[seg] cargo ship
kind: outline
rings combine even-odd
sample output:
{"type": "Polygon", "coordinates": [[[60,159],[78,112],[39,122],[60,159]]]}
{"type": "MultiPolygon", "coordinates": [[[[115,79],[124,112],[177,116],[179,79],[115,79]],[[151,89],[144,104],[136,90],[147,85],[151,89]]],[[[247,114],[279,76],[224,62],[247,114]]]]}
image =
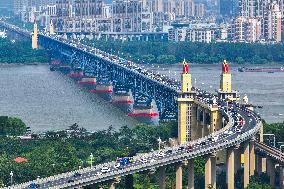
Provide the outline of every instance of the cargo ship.
{"type": "Polygon", "coordinates": [[[154,100],[152,100],[150,104],[147,100],[139,100],[139,101],[135,103],[133,107],[133,111],[130,113],[128,113],[128,116],[134,117],[138,120],[144,123],[158,125],[159,121],[159,114],[157,106],[154,100]]]}
{"type": "Polygon", "coordinates": [[[115,92],[114,92],[112,96],[112,103],[116,106],[120,108],[122,110],[126,112],[132,112],[133,110],[134,99],[132,93],[130,89],[128,92],[125,90],[120,90],[115,92]]]}
{"type": "Polygon", "coordinates": [[[241,72],[265,72],[269,73],[280,72],[284,72],[284,68],[283,67],[277,68],[251,68],[241,67],[243,68],[238,68],[238,71],[241,72]]]}

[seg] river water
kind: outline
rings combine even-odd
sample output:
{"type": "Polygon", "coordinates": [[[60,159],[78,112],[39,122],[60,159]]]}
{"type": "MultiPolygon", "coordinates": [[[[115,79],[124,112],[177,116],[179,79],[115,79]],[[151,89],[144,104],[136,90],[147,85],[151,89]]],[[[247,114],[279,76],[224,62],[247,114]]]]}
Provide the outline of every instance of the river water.
{"type": "Polygon", "coordinates": [[[122,126],[126,125],[131,126],[138,124],[138,122],[132,118],[127,116],[126,114],[94,94],[88,93],[81,88],[71,79],[58,72],[50,72],[48,65],[4,66],[0,64],[0,115],[16,116],[22,119],[33,131],[37,132],[51,130],[65,129],[72,124],[77,123],[81,126],[91,131],[93,130],[106,129],[111,125],[117,129],[122,126]]]}
{"type": "MultiPolygon", "coordinates": [[[[47,65],[0,65],[0,115],[16,116],[20,118],[36,132],[52,130],[64,129],[77,122],[80,126],[92,131],[93,130],[106,129],[111,125],[117,129],[124,125],[133,126],[139,123],[136,120],[128,116],[117,108],[94,94],[87,93],[69,78],[57,72],[51,72],[47,65]]],[[[233,88],[239,90],[241,94],[247,94],[250,100],[253,104],[263,106],[259,111],[264,119],[268,122],[276,122],[283,121],[284,107],[284,73],[275,73],[271,74],[265,73],[240,73],[236,71],[238,67],[232,67],[231,69],[233,80],[233,88]]],[[[193,77],[193,84],[213,92],[219,85],[220,65],[193,65],[189,67],[193,77]]],[[[178,79],[181,67],[180,65],[170,65],[172,66],[153,67],[155,69],[168,74],[172,77],[178,79]]]]}

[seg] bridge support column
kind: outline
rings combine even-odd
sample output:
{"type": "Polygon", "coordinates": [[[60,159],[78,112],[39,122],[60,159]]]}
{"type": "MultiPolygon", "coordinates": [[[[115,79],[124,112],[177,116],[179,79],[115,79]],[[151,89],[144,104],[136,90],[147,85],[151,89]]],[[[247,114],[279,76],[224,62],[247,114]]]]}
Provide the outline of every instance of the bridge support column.
{"type": "Polygon", "coordinates": [[[176,167],[176,188],[174,189],[182,189],[182,163],[178,163],[176,167]]]}
{"type": "Polygon", "coordinates": [[[188,159],[188,189],[194,189],[194,159],[190,159],[189,161],[188,159]]]}
{"type": "Polygon", "coordinates": [[[109,184],[109,189],[115,189],[115,183],[113,182],[109,184]]]}
{"type": "Polygon", "coordinates": [[[234,147],[230,147],[232,148],[227,149],[227,163],[226,161],[227,169],[227,181],[228,189],[234,189],[234,182],[235,166],[235,160],[234,156],[235,156],[234,152],[235,148],[234,147]]]}
{"type": "Polygon", "coordinates": [[[273,161],[269,158],[267,158],[267,173],[270,179],[270,184],[273,188],[275,185],[275,165],[273,161]]]}
{"type": "Polygon", "coordinates": [[[249,159],[250,163],[249,162],[250,168],[250,174],[248,175],[252,176],[254,175],[255,167],[255,148],[254,144],[255,140],[253,138],[250,142],[250,155],[249,159]]]}
{"type": "Polygon", "coordinates": [[[205,189],[208,189],[209,186],[213,186],[211,187],[216,188],[216,156],[215,154],[211,154],[206,157],[205,170],[205,189]]]}
{"type": "Polygon", "coordinates": [[[284,189],[284,166],[280,166],[279,182],[279,185],[280,189],[284,189]]]}
{"type": "Polygon", "coordinates": [[[235,163],[234,168],[235,173],[237,173],[237,171],[241,169],[241,150],[239,145],[238,148],[239,149],[235,149],[234,154],[235,161],[233,162],[235,163]]]}
{"type": "Polygon", "coordinates": [[[256,158],[256,165],[255,163],[258,175],[262,174],[260,173],[265,173],[266,171],[266,158],[261,156],[262,155],[258,155],[257,153],[256,158]]]}
{"type": "Polygon", "coordinates": [[[250,156],[249,149],[249,142],[247,141],[245,142],[244,143],[244,188],[245,188],[248,186],[249,182],[249,169],[250,171],[249,162],[249,154],[250,156]]]}
{"type": "Polygon", "coordinates": [[[159,189],[165,189],[166,187],[166,180],[165,167],[160,167],[159,170],[159,189]]]}

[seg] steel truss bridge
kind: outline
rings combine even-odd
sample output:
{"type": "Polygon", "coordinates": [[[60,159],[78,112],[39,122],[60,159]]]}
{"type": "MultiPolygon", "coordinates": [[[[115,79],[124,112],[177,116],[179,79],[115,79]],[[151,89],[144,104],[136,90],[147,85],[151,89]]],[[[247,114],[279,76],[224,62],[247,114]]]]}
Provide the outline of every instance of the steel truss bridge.
{"type": "MultiPolygon", "coordinates": [[[[178,146],[163,149],[165,156],[157,156],[161,151],[150,152],[145,155],[133,157],[134,161],[121,169],[115,168],[115,162],[110,162],[74,171],[32,181],[40,185],[40,188],[76,188],[114,180],[119,177],[129,175],[147,170],[154,170],[167,165],[179,163],[200,156],[205,156],[214,154],[223,149],[229,149],[246,142],[255,137],[262,126],[260,118],[256,113],[245,108],[233,104],[232,109],[228,109],[225,102],[221,99],[217,99],[221,106],[219,110],[227,123],[223,128],[213,133],[217,140],[208,142],[208,136],[191,142],[192,147],[192,151],[188,151],[184,148],[178,149],[182,146],[178,146]],[[238,112],[244,119],[245,123],[241,129],[241,134],[234,131],[234,123],[238,121],[233,115],[232,111],[238,112]],[[106,166],[111,169],[107,172],[99,175],[101,168],[106,166]],[[72,176],[78,171],[83,175],[75,178],[72,176]],[[227,131],[232,131],[231,135],[226,134],[227,131]],[[70,178],[74,179],[73,182],[69,182],[70,178]],[[172,153],[167,153],[170,149],[172,153]],[[145,161],[140,161],[142,157],[145,161]]],[[[138,100],[141,96],[150,98],[156,101],[162,119],[177,119],[177,104],[176,100],[180,84],[165,77],[147,70],[141,70],[133,63],[119,58],[115,59],[108,53],[77,43],[77,44],[55,37],[39,34],[39,44],[50,51],[54,57],[58,57],[66,63],[70,65],[72,69],[82,69],[87,75],[94,76],[98,78],[107,75],[110,81],[123,84],[133,91],[135,100],[138,100]]],[[[272,158],[276,162],[283,166],[284,161],[283,154],[277,150],[261,143],[255,142],[255,151],[260,154],[268,158],[272,158]]],[[[18,28],[4,23],[0,23],[5,28],[24,36],[28,37],[29,33],[18,28]]],[[[25,182],[8,188],[27,188],[31,182],[25,182]]],[[[201,98],[206,98],[202,96],[195,100],[201,100],[200,104],[204,102],[201,98]]]]}

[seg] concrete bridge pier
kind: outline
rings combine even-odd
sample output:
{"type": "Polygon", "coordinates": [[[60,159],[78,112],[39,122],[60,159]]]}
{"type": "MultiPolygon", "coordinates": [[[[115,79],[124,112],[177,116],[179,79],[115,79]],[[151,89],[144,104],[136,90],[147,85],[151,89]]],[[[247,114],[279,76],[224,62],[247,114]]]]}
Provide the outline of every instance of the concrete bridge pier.
{"type": "Polygon", "coordinates": [[[216,188],[216,154],[211,154],[206,157],[205,170],[205,189],[209,188],[207,187],[209,186],[213,186],[211,187],[216,188]]]}
{"type": "Polygon", "coordinates": [[[280,184],[279,188],[281,189],[284,189],[284,166],[280,166],[279,181],[279,186],[280,184]]]}
{"type": "Polygon", "coordinates": [[[249,148],[250,144],[249,146],[249,141],[245,141],[243,144],[244,148],[244,188],[246,188],[247,187],[249,183],[250,169],[249,162],[250,164],[250,156],[249,158],[250,152],[249,154],[250,150],[249,148]]]}
{"type": "Polygon", "coordinates": [[[235,165],[234,166],[234,171],[236,175],[237,171],[241,169],[241,148],[239,144],[237,147],[236,145],[234,152],[234,156],[235,160],[234,161],[235,165]]]}
{"type": "Polygon", "coordinates": [[[273,160],[269,158],[267,158],[267,175],[269,176],[270,180],[270,185],[273,187],[275,187],[275,162],[273,162],[273,160]]]}
{"type": "Polygon", "coordinates": [[[164,167],[160,167],[158,171],[159,171],[159,189],[165,189],[166,187],[166,173],[165,172],[166,168],[164,167]]]}
{"type": "Polygon", "coordinates": [[[235,150],[236,148],[235,147],[231,147],[227,149],[227,160],[226,164],[227,172],[227,183],[228,189],[234,189],[234,183],[235,167],[235,150]]]}
{"type": "Polygon", "coordinates": [[[256,154],[256,161],[255,166],[256,164],[256,170],[258,174],[259,175],[266,172],[266,158],[261,156],[262,155],[256,154]]]}
{"type": "Polygon", "coordinates": [[[194,159],[189,159],[188,162],[188,187],[186,188],[190,189],[194,189],[194,159]]]}
{"type": "Polygon", "coordinates": [[[255,144],[255,140],[253,137],[250,142],[250,146],[249,151],[250,149],[249,153],[250,153],[249,159],[250,163],[249,164],[250,168],[249,175],[252,176],[254,175],[255,169],[255,146],[254,142],[255,144]]]}
{"type": "Polygon", "coordinates": [[[177,164],[176,167],[176,185],[175,189],[182,189],[182,162],[181,162],[177,164]]]}

